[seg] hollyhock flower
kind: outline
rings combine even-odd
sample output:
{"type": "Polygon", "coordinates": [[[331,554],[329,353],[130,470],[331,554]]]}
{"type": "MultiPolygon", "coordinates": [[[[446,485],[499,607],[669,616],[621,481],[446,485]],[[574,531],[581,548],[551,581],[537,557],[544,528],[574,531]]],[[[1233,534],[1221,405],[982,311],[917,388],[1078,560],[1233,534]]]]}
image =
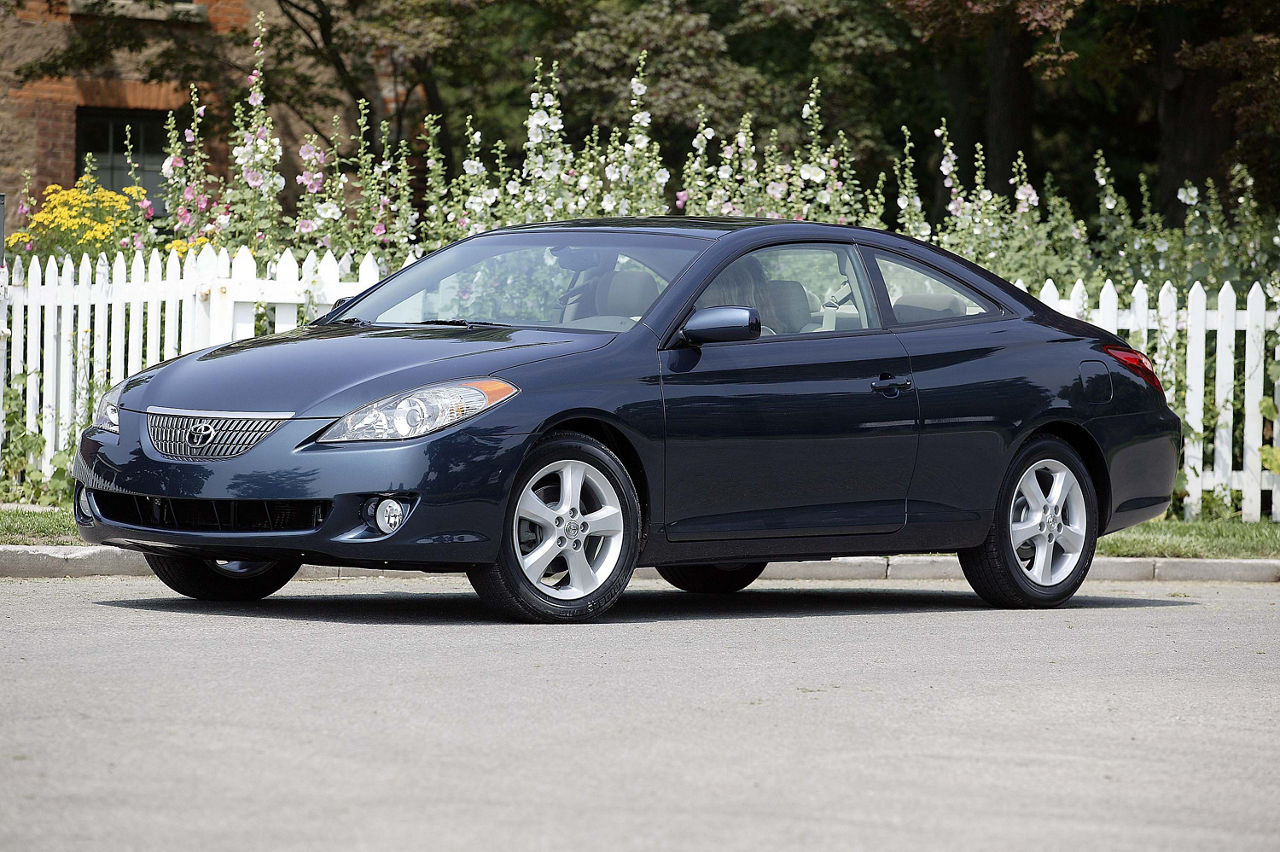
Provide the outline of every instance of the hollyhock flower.
{"type": "Polygon", "coordinates": [[[336,203],[331,201],[327,201],[316,206],[316,211],[317,215],[324,218],[337,220],[341,215],[341,211],[336,203]]]}
{"type": "Polygon", "coordinates": [[[374,236],[380,236],[386,233],[386,228],[385,223],[379,222],[374,225],[373,230],[372,228],[374,236]]]}
{"type": "Polygon", "coordinates": [[[676,207],[683,210],[688,200],[688,192],[685,190],[681,190],[676,192],[676,207]]]}
{"type": "Polygon", "coordinates": [[[137,203],[139,207],[144,213],[144,218],[148,220],[154,217],[154,209],[152,201],[145,198],[138,201],[137,203]]]}
{"type": "Polygon", "coordinates": [[[300,233],[310,233],[315,230],[315,223],[309,219],[302,219],[297,222],[296,227],[296,231],[300,233]]]}
{"type": "Polygon", "coordinates": [[[185,201],[189,201],[193,200],[195,193],[195,186],[189,185],[184,188],[183,193],[183,198],[185,201]]]}
{"type": "Polygon", "coordinates": [[[206,210],[209,206],[209,199],[207,195],[202,195],[197,198],[196,203],[197,208],[200,212],[206,210]]]}
{"type": "Polygon", "coordinates": [[[317,149],[312,145],[308,143],[301,146],[299,150],[299,155],[302,160],[311,160],[315,158],[317,151],[317,149]]]}
{"type": "Polygon", "coordinates": [[[177,219],[182,226],[189,227],[192,223],[193,218],[191,212],[184,206],[180,206],[176,212],[177,219]]]}
{"type": "Polygon", "coordinates": [[[263,184],[263,175],[259,172],[255,170],[247,170],[244,175],[246,183],[251,187],[258,188],[263,184]]]}

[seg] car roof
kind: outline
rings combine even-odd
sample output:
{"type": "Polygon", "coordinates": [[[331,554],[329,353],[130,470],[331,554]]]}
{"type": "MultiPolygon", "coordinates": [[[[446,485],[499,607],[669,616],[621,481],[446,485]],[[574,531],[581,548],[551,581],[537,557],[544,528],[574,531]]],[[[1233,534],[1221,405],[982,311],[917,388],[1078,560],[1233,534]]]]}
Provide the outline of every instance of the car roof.
{"type": "Polygon", "coordinates": [[[599,218],[520,224],[502,227],[487,233],[504,233],[519,232],[528,233],[579,230],[620,231],[680,235],[713,240],[744,230],[765,228],[784,231],[800,227],[834,227],[856,233],[881,234],[886,233],[870,229],[799,220],[785,220],[765,218],[731,217],[675,216],[599,218]]]}

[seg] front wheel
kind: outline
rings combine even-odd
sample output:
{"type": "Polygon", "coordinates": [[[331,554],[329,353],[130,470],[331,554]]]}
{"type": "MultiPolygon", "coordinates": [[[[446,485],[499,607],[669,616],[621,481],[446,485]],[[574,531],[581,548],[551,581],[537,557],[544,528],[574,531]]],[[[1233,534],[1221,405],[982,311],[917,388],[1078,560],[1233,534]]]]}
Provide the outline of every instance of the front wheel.
{"type": "Polygon", "coordinates": [[[766,562],[744,564],[680,565],[659,567],[656,569],[661,577],[676,588],[689,592],[707,594],[724,594],[736,592],[745,588],[757,579],[767,566],[766,562]]]}
{"type": "Polygon", "coordinates": [[[639,501],[630,476],[618,457],[601,442],[580,433],[554,433],[533,449],[516,478],[498,563],[467,572],[472,586],[485,602],[517,618],[530,621],[559,622],[583,621],[600,616],[614,604],[630,580],[640,548],[641,520],[639,501]]]}
{"type": "Polygon", "coordinates": [[[1047,437],[1036,439],[1017,454],[1005,477],[992,526],[985,541],[979,547],[959,552],[960,564],[975,593],[994,606],[1014,608],[1054,607],[1071,599],[1085,578],[1092,561],[1098,533],[1099,517],[1096,489],[1084,463],[1072,447],[1057,438],[1047,437]]]}
{"type": "Polygon", "coordinates": [[[166,586],[182,595],[200,600],[229,602],[259,600],[279,590],[298,572],[301,563],[274,561],[230,561],[184,557],[173,557],[148,554],[144,557],[151,569],[166,586]]]}

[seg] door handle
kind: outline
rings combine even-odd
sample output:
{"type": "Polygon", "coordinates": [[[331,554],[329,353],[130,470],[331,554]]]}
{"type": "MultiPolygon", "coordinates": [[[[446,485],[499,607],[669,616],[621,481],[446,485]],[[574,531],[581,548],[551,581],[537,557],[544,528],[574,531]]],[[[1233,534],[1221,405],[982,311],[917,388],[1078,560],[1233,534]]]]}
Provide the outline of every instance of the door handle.
{"type": "Polygon", "coordinates": [[[886,396],[893,397],[898,395],[900,391],[910,389],[912,385],[911,379],[907,377],[896,377],[887,373],[881,375],[880,379],[871,381],[871,389],[876,392],[885,394],[886,396]]]}

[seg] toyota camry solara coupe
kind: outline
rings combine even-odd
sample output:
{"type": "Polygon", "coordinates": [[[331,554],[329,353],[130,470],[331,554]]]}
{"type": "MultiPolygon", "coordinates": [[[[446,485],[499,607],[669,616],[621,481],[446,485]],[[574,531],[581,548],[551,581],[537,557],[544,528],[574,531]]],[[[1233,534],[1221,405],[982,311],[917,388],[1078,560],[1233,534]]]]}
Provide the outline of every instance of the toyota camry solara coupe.
{"type": "Polygon", "coordinates": [[[770,561],[954,550],[975,592],[997,607],[1047,607],[1067,602],[1088,574],[1097,537],[1162,514],[1171,500],[1181,430],[1147,358],[1110,333],[1059,314],[989,272],[939,249],[879,231],[807,223],[677,217],[556,223],[496,230],[440,249],[300,329],[194,352],[131,377],[106,394],[74,460],[76,521],[85,540],[142,551],[159,579],[183,595],[208,600],[257,600],[283,587],[302,563],[465,572],[481,598],[519,619],[567,621],[597,617],[617,601],[637,566],[654,566],[672,585],[691,592],[727,594],[749,585],[770,561]]]}

